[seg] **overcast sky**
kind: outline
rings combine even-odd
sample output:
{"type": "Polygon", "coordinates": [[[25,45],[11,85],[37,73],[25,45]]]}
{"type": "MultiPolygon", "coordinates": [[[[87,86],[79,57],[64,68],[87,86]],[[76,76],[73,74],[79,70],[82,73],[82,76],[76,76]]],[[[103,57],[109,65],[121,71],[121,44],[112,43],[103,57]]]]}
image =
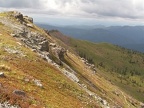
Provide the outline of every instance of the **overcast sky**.
{"type": "Polygon", "coordinates": [[[17,10],[25,14],[34,17],[35,22],[42,22],[52,24],[83,24],[110,25],[120,25],[118,24],[127,25],[144,25],[144,0],[0,0],[0,11],[17,10]]]}

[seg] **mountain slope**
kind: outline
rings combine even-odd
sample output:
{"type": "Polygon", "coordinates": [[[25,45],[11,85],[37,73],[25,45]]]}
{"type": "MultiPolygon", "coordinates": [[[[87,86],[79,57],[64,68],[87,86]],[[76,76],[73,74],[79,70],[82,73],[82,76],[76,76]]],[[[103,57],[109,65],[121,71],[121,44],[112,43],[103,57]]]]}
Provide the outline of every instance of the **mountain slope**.
{"type": "MultiPolygon", "coordinates": [[[[15,31],[11,30],[16,28],[11,28],[11,24],[15,27],[19,27],[23,25],[19,22],[13,17],[8,18],[8,16],[13,14],[13,12],[8,12],[10,13],[4,13],[0,18],[2,20],[0,32],[1,36],[0,37],[0,49],[1,47],[0,56],[0,71],[4,73],[5,74],[5,78],[0,78],[1,85],[0,89],[2,93],[0,96],[1,96],[0,100],[1,102],[6,101],[10,101],[11,104],[18,104],[20,107],[25,108],[31,107],[32,108],[38,107],[36,108],[45,107],[43,106],[48,107],[61,108],[66,107],[64,108],[82,107],[84,104],[81,103],[78,97],[79,93],[83,93],[79,87],[70,80],[63,75],[60,71],[53,66],[42,59],[41,59],[40,55],[39,55],[34,52],[26,45],[17,38],[15,38],[10,35],[15,31]],[[24,91],[26,96],[21,96],[21,93],[17,94],[14,94],[15,89],[16,90],[24,91]],[[4,21],[4,18],[6,22],[2,22],[4,21]],[[10,22],[12,21],[13,23],[10,22]]],[[[36,27],[30,28],[27,27],[28,30],[32,29],[33,32],[38,32],[42,34],[44,35],[42,36],[48,36],[43,32],[45,31],[37,31],[41,29],[36,27]]]]}
{"type": "Polygon", "coordinates": [[[75,27],[77,26],[69,27],[60,27],[52,26],[44,24],[36,24],[39,26],[46,29],[53,30],[51,29],[56,29],[67,35],[77,39],[86,40],[93,42],[106,42],[121,46],[127,48],[137,51],[143,52],[143,47],[141,46],[143,43],[144,35],[143,37],[144,31],[144,26],[118,26],[102,27],[96,28],[98,27],[92,27],[84,26],[80,28],[75,27]]]}
{"type": "MultiPolygon", "coordinates": [[[[81,58],[77,53],[78,49],[74,47],[76,47],[75,42],[81,45],[86,42],[76,40],[72,40],[64,36],[63,39],[61,38],[58,39],[54,37],[49,35],[49,32],[45,31],[33,24],[33,19],[27,16],[23,16],[20,12],[11,11],[13,12],[8,12],[0,13],[0,63],[0,106],[10,106],[11,108],[14,106],[17,108],[19,107],[24,108],[102,108],[117,107],[132,108],[141,107],[141,102],[133,98],[129,95],[125,93],[118,87],[104,77],[105,76],[99,73],[105,73],[105,70],[100,68],[96,68],[92,63],[88,63],[85,59],[81,58]],[[64,42],[60,41],[62,40],[67,40],[64,42]]],[[[87,43],[86,45],[90,45],[94,43],[87,43]]],[[[59,34],[59,32],[55,32],[59,34]]]]}
{"type": "Polygon", "coordinates": [[[143,94],[144,88],[143,90],[144,85],[143,81],[144,75],[144,67],[143,69],[144,63],[144,54],[140,53],[125,49],[120,47],[105,43],[95,44],[97,43],[91,43],[87,41],[77,40],[64,36],[64,35],[57,31],[49,31],[49,34],[59,39],[70,47],[69,50],[73,49],[74,52],[78,54],[82,57],[86,59],[91,63],[94,63],[97,68],[101,70],[100,73],[103,77],[104,76],[113,83],[114,83],[128,93],[138,99],[142,101],[144,101],[143,94]]]}

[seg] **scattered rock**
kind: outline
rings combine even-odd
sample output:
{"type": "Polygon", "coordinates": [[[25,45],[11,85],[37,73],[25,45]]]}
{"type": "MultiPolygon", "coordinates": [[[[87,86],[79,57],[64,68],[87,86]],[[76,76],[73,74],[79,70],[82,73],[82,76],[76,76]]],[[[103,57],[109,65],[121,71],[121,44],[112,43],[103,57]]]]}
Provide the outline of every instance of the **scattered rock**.
{"type": "Polygon", "coordinates": [[[0,72],[0,78],[4,78],[5,76],[3,72],[0,72]]]}
{"type": "Polygon", "coordinates": [[[24,91],[18,90],[14,90],[13,93],[20,96],[25,96],[26,95],[24,91]]]}
{"type": "Polygon", "coordinates": [[[19,42],[16,43],[21,46],[23,45],[19,42]]]}
{"type": "Polygon", "coordinates": [[[49,43],[49,46],[54,47],[56,47],[56,44],[54,43],[49,43]]]}
{"type": "Polygon", "coordinates": [[[107,105],[108,104],[106,100],[101,100],[101,102],[103,105],[107,105]]]}
{"type": "Polygon", "coordinates": [[[31,24],[26,24],[27,26],[33,28],[33,25],[31,24]]]}
{"type": "Polygon", "coordinates": [[[96,68],[94,66],[93,70],[96,72],[97,72],[96,68]]]}
{"type": "Polygon", "coordinates": [[[43,88],[43,85],[42,85],[40,80],[34,79],[33,81],[35,84],[36,85],[39,87],[43,88]]]}
{"type": "Polygon", "coordinates": [[[117,91],[113,91],[113,95],[114,94],[118,96],[121,94],[117,91]]]}
{"type": "Polygon", "coordinates": [[[87,86],[84,84],[79,84],[80,87],[87,89],[87,86]]]}
{"type": "Polygon", "coordinates": [[[13,48],[7,46],[3,48],[6,50],[5,51],[9,52],[7,53],[18,54],[20,56],[25,57],[26,56],[22,51],[15,47],[13,48]]]}
{"type": "Polygon", "coordinates": [[[26,78],[24,78],[25,83],[26,82],[30,82],[30,79],[26,78]]]}
{"type": "Polygon", "coordinates": [[[86,88],[83,89],[88,93],[88,94],[90,97],[95,96],[93,97],[97,97],[94,92],[91,91],[86,88]]]}
{"type": "Polygon", "coordinates": [[[36,49],[32,49],[32,52],[37,52],[36,49]]]}
{"type": "Polygon", "coordinates": [[[75,75],[72,73],[71,73],[64,69],[63,72],[65,75],[73,81],[78,83],[79,81],[79,79],[75,76],[77,75],[75,75]]]}
{"type": "Polygon", "coordinates": [[[17,37],[17,35],[13,33],[9,34],[13,37],[17,37]]]}
{"type": "Polygon", "coordinates": [[[59,69],[60,67],[58,64],[54,63],[52,63],[52,65],[59,69]]]}
{"type": "Polygon", "coordinates": [[[10,105],[9,102],[2,102],[4,103],[0,103],[0,108],[21,108],[17,105],[10,105]]]}
{"type": "Polygon", "coordinates": [[[86,64],[86,67],[93,70],[94,75],[97,71],[94,64],[91,64],[87,62],[89,61],[84,58],[80,58],[83,63],[86,64]]]}

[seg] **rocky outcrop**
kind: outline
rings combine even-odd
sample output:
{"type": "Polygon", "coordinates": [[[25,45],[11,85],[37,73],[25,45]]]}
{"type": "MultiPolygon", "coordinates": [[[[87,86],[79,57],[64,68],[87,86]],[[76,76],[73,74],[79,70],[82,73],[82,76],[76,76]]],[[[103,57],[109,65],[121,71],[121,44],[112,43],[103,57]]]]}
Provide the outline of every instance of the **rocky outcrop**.
{"type": "Polygon", "coordinates": [[[13,11],[11,12],[12,14],[11,15],[19,21],[22,22],[26,20],[27,21],[31,23],[33,23],[33,18],[27,16],[23,16],[23,14],[17,11],[13,11]]]}
{"type": "Polygon", "coordinates": [[[13,32],[15,33],[11,33],[11,36],[15,37],[19,39],[25,43],[23,44],[25,44],[31,48],[34,49],[42,51],[49,51],[49,44],[48,46],[49,43],[47,39],[42,35],[37,32],[33,32],[28,29],[27,27],[23,26],[24,27],[20,27],[22,28],[18,30],[18,29],[13,32]]]}
{"type": "Polygon", "coordinates": [[[23,14],[19,13],[21,12],[13,11],[13,16],[17,19],[23,21],[23,14]]]}
{"type": "Polygon", "coordinates": [[[50,43],[49,46],[51,57],[52,59],[54,55],[55,57],[55,59],[57,63],[61,65],[61,64],[64,59],[64,55],[66,52],[67,51],[63,48],[59,46],[58,46],[54,43],[50,43]]]}
{"type": "Polygon", "coordinates": [[[26,16],[24,16],[24,19],[32,23],[33,23],[33,18],[26,16]]]}

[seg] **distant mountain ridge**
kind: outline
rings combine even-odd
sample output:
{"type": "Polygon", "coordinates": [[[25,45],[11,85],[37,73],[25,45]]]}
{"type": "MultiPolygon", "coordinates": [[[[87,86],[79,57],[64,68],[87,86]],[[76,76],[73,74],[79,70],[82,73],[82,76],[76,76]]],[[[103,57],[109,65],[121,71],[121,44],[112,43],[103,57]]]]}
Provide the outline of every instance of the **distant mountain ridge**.
{"type": "Polygon", "coordinates": [[[100,26],[92,26],[84,27],[70,26],[62,27],[54,26],[43,24],[36,24],[41,27],[49,30],[56,29],[60,31],[66,35],[71,36],[71,37],[83,40],[87,40],[93,42],[106,42],[121,46],[127,48],[138,51],[143,52],[144,52],[144,48],[140,45],[143,45],[144,43],[144,26],[112,26],[108,27],[100,26]],[[88,28],[89,27],[91,28],[88,28]]]}

